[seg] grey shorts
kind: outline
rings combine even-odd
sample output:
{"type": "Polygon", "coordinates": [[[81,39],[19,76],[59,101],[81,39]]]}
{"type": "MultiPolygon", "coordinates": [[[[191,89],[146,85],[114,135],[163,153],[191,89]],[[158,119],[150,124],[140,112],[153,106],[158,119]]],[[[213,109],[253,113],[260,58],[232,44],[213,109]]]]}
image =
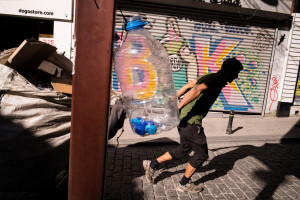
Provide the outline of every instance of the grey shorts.
{"type": "Polygon", "coordinates": [[[193,156],[189,157],[189,164],[195,168],[201,167],[200,166],[207,160],[208,156],[208,149],[206,141],[206,137],[204,133],[204,131],[201,125],[192,124],[188,124],[184,127],[179,126],[178,129],[180,136],[180,145],[169,151],[168,151],[172,157],[172,158],[177,159],[187,156],[187,154],[191,152],[191,151],[195,151],[194,152],[193,156]]]}

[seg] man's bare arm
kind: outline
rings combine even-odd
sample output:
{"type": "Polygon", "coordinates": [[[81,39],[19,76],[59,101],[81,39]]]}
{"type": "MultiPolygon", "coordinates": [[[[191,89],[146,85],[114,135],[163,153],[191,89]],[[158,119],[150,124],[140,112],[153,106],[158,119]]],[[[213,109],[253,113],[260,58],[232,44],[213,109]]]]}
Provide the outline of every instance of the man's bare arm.
{"type": "Polygon", "coordinates": [[[187,93],[179,104],[178,107],[178,109],[180,109],[184,107],[186,105],[192,101],[196,98],[203,92],[208,88],[206,84],[203,83],[199,85],[198,86],[193,88],[188,92],[187,93]]]}
{"type": "Polygon", "coordinates": [[[182,87],[177,91],[177,98],[179,98],[189,89],[193,87],[194,87],[194,86],[196,83],[197,82],[196,79],[188,83],[182,87]]]}

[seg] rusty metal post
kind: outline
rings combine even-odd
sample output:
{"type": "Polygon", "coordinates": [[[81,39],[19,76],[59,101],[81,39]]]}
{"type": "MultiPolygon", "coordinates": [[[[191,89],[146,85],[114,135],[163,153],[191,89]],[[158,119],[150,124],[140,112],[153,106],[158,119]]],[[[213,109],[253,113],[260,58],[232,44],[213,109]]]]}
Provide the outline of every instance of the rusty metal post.
{"type": "Polygon", "coordinates": [[[71,131],[70,154],[69,187],[68,200],[98,200],[102,198],[105,164],[105,155],[107,140],[106,131],[107,133],[107,118],[109,102],[109,97],[111,74],[111,65],[113,37],[114,15],[114,0],[107,0],[103,1],[97,0],[77,0],[76,6],[75,29],[75,47],[76,51],[75,60],[75,73],[73,76],[73,83],[71,131]]]}

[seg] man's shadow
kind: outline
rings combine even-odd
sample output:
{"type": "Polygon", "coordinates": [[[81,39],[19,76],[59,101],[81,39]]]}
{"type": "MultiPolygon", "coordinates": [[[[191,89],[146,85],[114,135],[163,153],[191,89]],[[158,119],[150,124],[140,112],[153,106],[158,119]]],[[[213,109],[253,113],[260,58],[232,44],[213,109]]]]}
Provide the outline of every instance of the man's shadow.
{"type": "MultiPolygon", "coordinates": [[[[215,170],[214,172],[208,173],[195,182],[197,184],[203,183],[208,181],[213,180],[226,175],[231,170],[232,170],[236,162],[250,156],[256,159],[260,163],[267,167],[252,171],[252,177],[248,178],[254,179],[259,178],[264,184],[256,199],[270,199],[282,182],[286,181],[286,176],[292,175],[300,179],[300,170],[299,166],[300,164],[299,157],[299,153],[300,147],[296,148],[298,149],[290,150],[291,146],[287,145],[277,144],[269,144],[267,143],[262,146],[257,147],[252,145],[246,145],[236,146],[235,149],[223,154],[217,156],[210,160],[207,165],[199,169],[199,171],[204,172],[215,170]]],[[[247,169],[247,163],[242,163],[243,169],[247,169]]],[[[211,149],[211,151],[218,151],[223,148],[217,149],[211,149]]],[[[258,164],[250,163],[254,165],[258,164]]]]}
{"type": "MultiPolygon", "coordinates": [[[[258,179],[264,183],[256,199],[270,199],[281,183],[288,181],[286,177],[291,175],[300,179],[300,159],[299,161],[300,153],[300,145],[289,145],[293,142],[299,142],[299,140],[294,139],[290,136],[296,133],[300,134],[300,128],[296,125],[281,139],[281,143],[277,144],[273,143],[267,143],[262,146],[246,145],[234,146],[212,149],[209,150],[213,152],[219,151],[223,153],[212,158],[212,160],[207,161],[207,165],[201,167],[195,172],[204,172],[205,175],[196,181],[195,184],[205,183],[205,182],[219,178],[227,175],[229,171],[233,169],[237,161],[241,161],[249,156],[256,159],[258,163],[251,163],[252,167],[257,164],[263,166],[256,170],[255,169],[251,171],[253,176],[249,178],[258,179]]],[[[161,168],[165,168],[161,171],[166,173],[162,173],[154,179],[154,184],[175,174],[184,173],[185,169],[175,171],[169,170],[169,164],[163,164],[161,168]]],[[[240,170],[252,170],[248,168],[247,163],[242,163],[240,170]]],[[[179,162],[173,162],[176,166],[176,163],[180,164],[188,160],[182,160],[179,162]]]]}

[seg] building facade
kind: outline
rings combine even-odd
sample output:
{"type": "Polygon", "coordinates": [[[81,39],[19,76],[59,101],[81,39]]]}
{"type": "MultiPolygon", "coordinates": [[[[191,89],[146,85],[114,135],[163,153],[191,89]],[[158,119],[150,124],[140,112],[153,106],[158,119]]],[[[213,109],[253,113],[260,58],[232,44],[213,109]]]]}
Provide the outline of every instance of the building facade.
{"type": "MultiPolygon", "coordinates": [[[[290,66],[288,60],[293,51],[290,38],[293,33],[295,17],[291,13],[294,5],[292,1],[279,1],[275,4],[264,1],[195,1],[191,0],[185,1],[172,1],[164,0],[160,1],[146,0],[122,0],[117,7],[115,30],[121,38],[115,45],[119,45],[124,34],[124,17],[139,15],[148,23],[145,27],[150,33],[164,45],[169,54],[176,90],[188,82],[203,74],[218,71],[225,58],[236,57],[244,64],[244,69],[240,74],[239,79],[226,86],[211,109],[215,111],[223,111],[234,110],[241,113],[259,114],[265,116],[282,116],[282,105],[281,100],[285,98],[287,85],[293,85],[293,91],[288,91],[295,93],[297,76],[299,69],[293,66],[294,79],[287,83],[290,66]]],[[[119,90],[118,83],[115,75],[113,72],[113,88],[119,90]]],[[[290,97],[289,102],[294,100],[290,97]]]]}
{"type": "MultiPolygon", "coordinates": [[[[115,25],[115,31],[121,38],[115,42],[115,46],[120,45],[125,33],[124,28],[124,17],[139,15],[148,23],[145,27],[151,34],[163,44],[168,51],[176,89],[178,89],[186,83],[203,74],[218,71],[224,59],[231,57],[236,57],[243,63],[244,68],[238,79],[224,88],[211,110],[222,112],[232,110],[245,114],[255,114],[265,116],[287,116],[299,114],[300,98],[300,90],[299,67],[300,53],[298,52],[300,40],[300,31],[299,27],[300,21],[298,1],[288,0],[273,1],[239,0],[121,0],[116,2],[115,25]]],[[[74,44],[74,16],[75,0],[55,0],[51,1],[39,0],[15,1],[4,1],[0,3],[0,22],[6,31],[1,31],[0,44],[0,51],[18,46],[24,39],[35,38],[58,47],[58,52],[73,60],[74,44]]],[[[116,75],[113,69],[112,82],[112,87],[120,92],[116,75]]]]}

